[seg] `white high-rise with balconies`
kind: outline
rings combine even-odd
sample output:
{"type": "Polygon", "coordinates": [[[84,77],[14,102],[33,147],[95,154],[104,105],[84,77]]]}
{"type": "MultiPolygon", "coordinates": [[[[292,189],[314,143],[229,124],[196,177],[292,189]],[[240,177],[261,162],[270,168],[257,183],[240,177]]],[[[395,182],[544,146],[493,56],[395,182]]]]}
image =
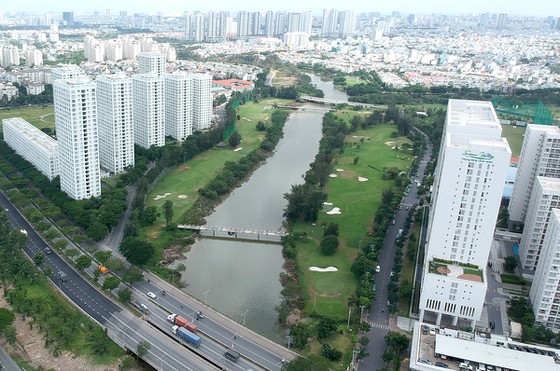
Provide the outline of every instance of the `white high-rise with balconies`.
{"type": "Polygon", "coordinates": [[[163,78],[154,73],[133,75],[133,120],[134,142],[141,147],[148,148],[152,146],[160,147],[165,145],[165,135],[164,106],[165,102],[164,95],[164,82],[163,78]]]}
{"type": "Polygon", "coordinates": [[[192,74],[185,72],[178,72],[173,74],[167,74],[164,76],[165,104],[165,134],[174,138],[179,141],[183,141],[192,134],[193,128],[193,83],[192,74]]]}
{"type": "Polygon", "coordinates": [[[210,128],[212,119],[213,110],[212,103],[212,95],[211,91],[212,79],[211,75],[207,74],[193,74],[192,79],[192,86],[193,90],[192,94],[193,98],[193,131],[201,131],[210,128]]]}
{"type": "Polygon", "coordinates": [[[31,163],[50,180],[52,180],[59,175],[58,162],[58,145],[57,141],[42,131],[20,117],[2,119],[4,140],[19,155],[31,163]]]}
{"type": "Polygon", "coordinates": [[[138,54],[138,66],[139,64],[138,72],[141,74],[151,73],[155,73],[158,77],[162,77],[165,72],[166,66],[166,59],[164,53],[147,52],[143,52],[138,54]]]}
{"type": "Polygon", "coordinates": [[[524,224],[535,180],[539,176],[556,178],[560,178],[560,130],[557,126],[537,125],[528,125],[525,134],[520,159],[510,203],[508,208],[510,221],[514,224],[524,224]]]}
{"type": "Polygon", "coordinates": [[[67,65],[51,69],[51,78],[53,82],[60,79],[72,79],[81,76],[85,75],[83,71],[76,65],[67,65]]]}
{"type": "Polygon", "coordinates": [[[53,85],[55,124],[59,149],[60,188],[72,198],[77,200],[100,196],[101,192],[98,134],[96,91],[95,83],[85,76],[67,80],[61,79],[54,81],[53,85]]]}
{"type": "Polygon", "coordinates": [[[491,102],[459,100],[449,100],[444,131],[435,176],[427,237],[424,269],[419,307],[421,321],[458,325],[459,320],[465,325],[474,327],[475,322],[481,318],[487,285],[485,270],[493,238],[496,221],[511,153],[507,140],[501,137],[501,127],[491,102]]]}
{"type": "Polygon", "coordinates": [[[124,172],[125,168],[134,166],[134,140],[132,102],[132,80],[123,73],[119,74],[105,75],[98,76],[96,81],[97,89],[97,98],[100,152],[100,165],[112,173],[119,173],[124,172]]]}

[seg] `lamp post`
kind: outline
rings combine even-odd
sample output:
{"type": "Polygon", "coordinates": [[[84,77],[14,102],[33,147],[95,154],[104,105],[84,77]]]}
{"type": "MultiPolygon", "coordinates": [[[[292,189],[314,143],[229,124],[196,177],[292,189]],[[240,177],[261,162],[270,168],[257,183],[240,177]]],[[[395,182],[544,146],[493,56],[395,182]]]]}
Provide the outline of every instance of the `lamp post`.
{"type": "Polygon", "coordinates": [[[204,303],[206,307],[207,305],[207,295],[210,291],[210,289],[207,290],[207,291],[203,293],[203,294],[205,298],[204,303]]]}

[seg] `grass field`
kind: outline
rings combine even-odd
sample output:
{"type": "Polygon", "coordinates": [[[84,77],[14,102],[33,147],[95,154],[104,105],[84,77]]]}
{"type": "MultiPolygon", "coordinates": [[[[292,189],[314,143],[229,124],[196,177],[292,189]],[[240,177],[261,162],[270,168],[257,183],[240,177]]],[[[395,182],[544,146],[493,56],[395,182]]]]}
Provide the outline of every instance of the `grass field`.
{"type": "MultiPolygon", "coordinates": [[[[297,223],[293,229],[298,232],[305,232],[310,239],[305,243],[298,243],[298,267],[308,301],[306,307],[306,311],[343,319],[348,315],[347,298],[355,292],[356,280],[349,268],[357,255],[360,246],[365,246],[369,241],[367,234],[375,212],[379,205],[382,192],[392,186],[389,182],[382,180],[382,168],[395,166],[405,171],[410,165],[412,158],[408,153],[392,150],[393,145],[408,142],[406,138],[393,139],[391,135],[395,130],[395,126],[381,125],[370,129],[356,132],[346,138],[345,152],[336,159],[335,170],[336,177],[330,178],[327,190],[329,196],[327,201],[333,203],[332,207],[340,207],[341,215],[328,215],[322,211],[316,225],[297,223]],[[335,256],[323,256],[319,250],[319,244],[323,236],[322,226],[331,222],[338,223],[340,246],[335,256]],[[308,270],[312,266],[324,267],[331,266],[338,268],[338,272],[321,273],[308,270]],[[359,182],[358,177],[368,178],[367,181],[359,182]],[[353,163],[355,157],[359,157],[357,164],[353,163]]],[[[330,210],[330,206],[323,211],[330,210]]]]}
{"type": "Polygon", "coordinates": [[[291,75],[285,70],[274,70],[274,77],[272,81],[273,86],[278,87],[282,87],[291,86],[295,84],[297,79],[297,77],[293,75],[291,75]]]}
{"type": "Polygon", "coordinates": [[[526,128],[517,126],[509,125],[502,125],[502,136],[507,139],[511,149],[512,153],[512,157],[519,157],[523,143],[524,135],[526,128]]]}
{"type": "Polygon", "coordinates": [[[350,76],[347,76],[345,77],[346,81],[346,87],[351,87],[358,84],[364,83],[364,81],[362,79],[350,76]]]}
{"type": "Polygon", "coordinates": [[[147,196],[147,206],[154,206],[158,207],[161,215],[153,226],[142,229],[142,235],[148,237],[156,244],[162,247],[166,245],[169,239],[162,227],[165,223],[162,207],[165,201],[170,199],[173,203],[174,222],[181,223],[185,212],[191,207],[198,196],[197,191],[208,183],[223,167],[226,161],[237,161],[259,146],[264,134],[256,130],[256,124],[260,120],[268,124],[271,110],[265,108],[277,104],[287,103],[291,101],[272,98],[263,100],[258,103],[251,102],[240,106],[238,112],[240,119],[237,123],[237,129],[242,137],[241,150],[235,151],[230,148],[214,148],[202,154],[182,165],[171,170],[163,177],[157,183],[147,196]]]}
{"type": "Polygon", "coordinates": [[[0,109],[0,121],[5,118],[20,117],[24,119],[33,125],[39,128],[49,128],[54,129],[54,106],[45,106],[43,107],[30,107],[18,108],[0,109]]]}

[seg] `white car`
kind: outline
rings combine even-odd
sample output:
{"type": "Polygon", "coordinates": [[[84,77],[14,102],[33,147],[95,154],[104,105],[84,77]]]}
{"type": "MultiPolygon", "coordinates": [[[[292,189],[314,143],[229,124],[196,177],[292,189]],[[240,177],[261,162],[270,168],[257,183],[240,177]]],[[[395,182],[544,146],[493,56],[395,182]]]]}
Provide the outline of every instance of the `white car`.
{"type": "Polygon", "coordinates": [[[376,267],[376,272],[379,273],[380,271],[380,267],[378,264],[376,267]]]}
{"type": "Polygon", "coordinates": [[[152,292],[147,292],[147,296],[148,296],[153,299],[157,298],[156,297],[156,295],[152,292]]]}

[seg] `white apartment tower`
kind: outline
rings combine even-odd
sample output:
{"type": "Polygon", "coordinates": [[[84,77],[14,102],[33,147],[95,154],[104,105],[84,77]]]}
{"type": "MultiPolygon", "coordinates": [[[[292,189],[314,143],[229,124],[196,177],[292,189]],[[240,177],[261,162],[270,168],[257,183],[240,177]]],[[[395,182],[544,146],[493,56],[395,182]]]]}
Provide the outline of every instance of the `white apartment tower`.
{"type": "Polygon", "coordinates": [[[178,72],[173,74],[166,74],[164,78],[165,102],[165,134],[174,138],[179,141],[183,141],[192,134],[193,128],[193,81],[192,74],[185,72],[178,72]]]}
{"type": "Polygon", "coordinates": [[[99,133],[100,163],[102,167],[108,170],[112,173],[119,173],[124,172],[125,168],[134,166],[134,140],[132,102],[132,80],[123,74],[103,75],[99,76],[96,81],[97,89],[97,98],[99,133]]]}
{"type": "MultiPolygon", "coordinates": [[[[535,324],[542,325],[556,330],[560,330],[560,209],[555,208],[550,210],[550,218],[547,231],[544,236],[542,252],[529,295],[535,315],[535,324]]],[[[560,194],[560,182],[554,179],[554,185],[558,194],[560,194]]]]}
{"type": "Polygon", "coordinates": [[[356,13],[350,10],[346,10],[339,13],[340,19],[339,32],[341,37],[345,37],[350,36],[355,34],[356,24],[356,13]]]}
{"type": "Polygon", "coordinates": [[[543,242],[547,229],[552,210],[556,208],[560,208],[560,179],[556,178],[551,178],[538,176],[535,180],[525,219],[526,221],[525,226],[520,245],[521,247],[519,255],[520,262],[523,269],[532,271],[536,270],[540,255],[543,248],[543,242]]]}
{"type": "Polygon", "coordinates": [[[211,87],[212,83],[212,79],[211,75],[205,74],[193,74],[192,81],[192,86],[193,90],[192,94],[193,98],[193,131],[201,131],[210,128],[213,112],[211,87]]]}
{"type": "Polygon", "coordinates": [[[20,117],[2,119],[4,140],[19,155],[31,163],[50,180],[52,180],[59,175],[58,164],[58,145],[57,141],[39,129],[35,127],[20,117]]]}
{"type": "Polygon", "coordinates": [[[53,82],[60,79],[64,79],[64,80],[76,78],[80,76],[84,76],[84,74],[80,68],[76,65],[68,65],[60,67],[51,69],[51,77],[53,82]]]}
{"type": "Polygon", "coordinates": [[[325,8],[323,12],[322,24],[321,31],[321,37],[332,37],[336,35],[337,21],[337,9],[329,9],[325,8]]]}
{"type": "Polygon", "coordinates": [[[525,223],[527,210],[533,189],[534,182],[538,176],[560,178],[560,130],[557,126],[535,125],[528,125],[525,134],[520,159],[510,203],[508,208],[510,221],[515,224],[521,224],[525,223]]]}
{"type": "Polygon", "coordinates": [[[98,135],[97,112],[95,83],[85,76],[73,79],[54,81],[53,85],[55,124],[59,149],[59,165],[61,189],[72,198],[77,200],[100,196],[101,192],[98,135]]]}
{"type": "Polygon", "coordinates": [[[158,77],[162,77],[165,72],[166,62],[165,55],[161,53],[149,52],[143,52],[138,54],[138,61],[139,67],[138,71],[140,74],[155,73],[158,77]]]}
{"type": "Polygon", "coordinates": [[[164,97],[163,78],[154,73],[138,74],[133,77],[133,110],[134,114],[133,119],[134,143],[142,147],[147,148],[154,146],[160,147],[165,145],[164,105],[164,97]]]}
{"type": "Polygon", "coordinates": [[[449,100],[443,137],[436,169],[432,197],[433,203],[428,227],[425,260],[420,299],[420,321],[458,325],[459,321],[472,327],[481,316],[487,285],[485,270],[493,238],[494,230],[511,153],[507,140],[501,137],[501,127],[491,102],[459,100],[449,100]]]}

